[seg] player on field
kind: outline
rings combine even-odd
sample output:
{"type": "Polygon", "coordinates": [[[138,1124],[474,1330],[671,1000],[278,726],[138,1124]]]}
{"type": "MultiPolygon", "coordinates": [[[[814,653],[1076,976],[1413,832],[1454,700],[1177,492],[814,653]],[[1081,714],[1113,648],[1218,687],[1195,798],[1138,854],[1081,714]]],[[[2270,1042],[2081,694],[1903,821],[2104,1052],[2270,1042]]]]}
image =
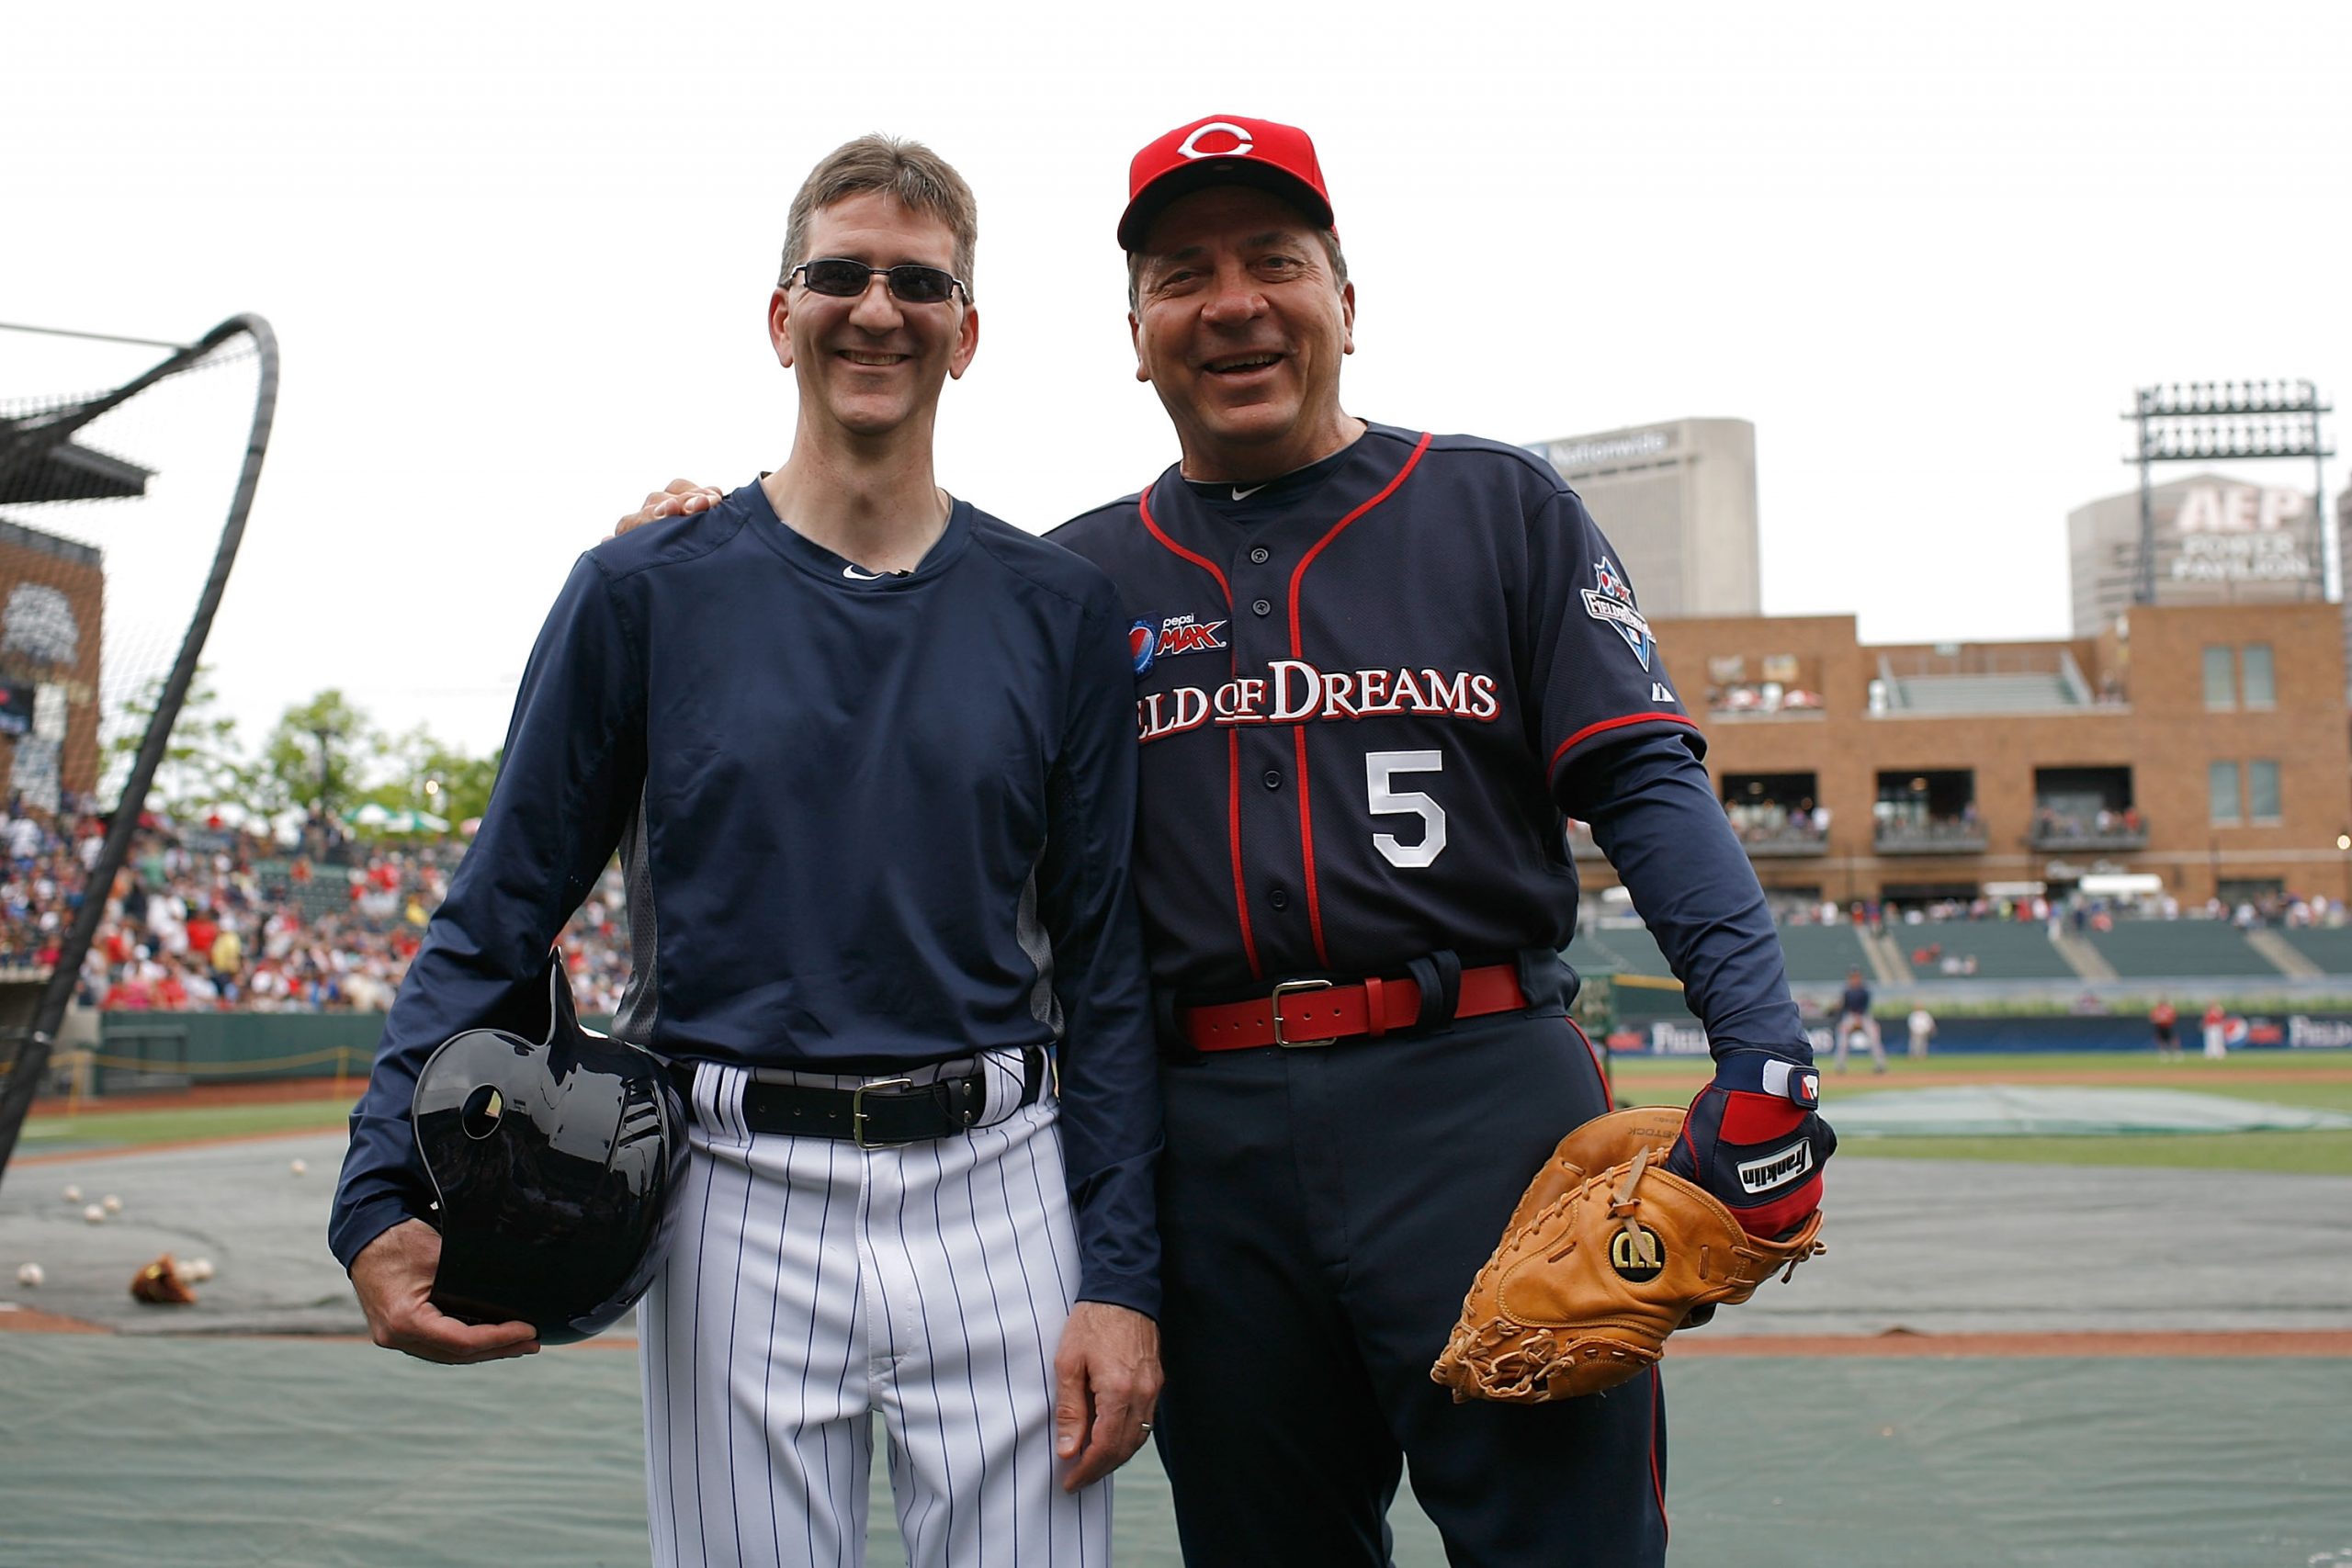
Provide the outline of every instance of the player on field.
{"type": "Polygon", "coordinates": [[[381,1343],[435,1360],[481,1360],[535,1349],[531,1325],[462,1325],[427,1303],[438,1250],[406,1117],[418,1066],[437,1042],[542,993],[549,942],[619,846],[628,874],[636,966],[614,1031],[672,1060],[694,1121],[681,1235],[641,1310],[653,1557],[658,1563],[863,1562],[872,1410],[884,1415],[900,1525],[917,1564],[1105,1562],[1109,1490],[1093,1484],[1140,1445],[1157,1396],[1158,1255],[1151,1190],[1161,1121],[1148,991],[1127,870],[1136,790],[1126,615],[1101,571],[935,488],[932,433],[941,390],[974,356],[974,204],[962,178],[922,146],[868,136],[824,159],[794,200],[769,333],[799,393],[790,459],[700,513],[605,543],[575,566],[528,664],[490,811],[392,1010],[339,1190],[332,1234],[381,1343]],[[1058,1097],[1046,1051],[1058,1038],[1058,1097]]]}
{"type": "MultiPolygon", "coordinates": [[[[1302,130],[1223,115],[1177,128],[1135,157],[1123,220],[1138,377],[1155,388],[1176,430],[1182,460],[1137,493],[1086,514],[1052,536],[1112,575],[1129,615],[1142,791],[1136,867],[1166,1063],[1167,1143],[1160,1171],[1167,1384],[1158,1436],[1193,1568],[1386,1562],[1386,1513],[1405,1463],[1455,1563],[1658,1563],[1666,1551],[1664,1411],[1655,1371],[1601,1395],[1536,1406],[1452,1403],[1429,1370],[1524,1186],[1565,1131],[1609,1109],[1599,1062],[1564,1015],[1575,979],[1556,954],[1575,932],[1577,887],[1564,818],[1589,821],[1708,1027],[1717,1075],[1690,1108],[1668,1167],[1707,1185],[1757,1234],[1786,1235],[1816,1208],[1832,1135],[1815,1111],[1818,1085],[1762,895],[1701,765],[1702,747],[1614,552],[1556,473],[1521,448],[1354,419],[1339,397],[1356,305],[1315,150],[1302,130]]],[[[1525,257],[1424,269],[1475,292],[1483,321],[1507,321],[1525,257]]],[[[638,517],[705,503],[682,481],[638,517]]]]}

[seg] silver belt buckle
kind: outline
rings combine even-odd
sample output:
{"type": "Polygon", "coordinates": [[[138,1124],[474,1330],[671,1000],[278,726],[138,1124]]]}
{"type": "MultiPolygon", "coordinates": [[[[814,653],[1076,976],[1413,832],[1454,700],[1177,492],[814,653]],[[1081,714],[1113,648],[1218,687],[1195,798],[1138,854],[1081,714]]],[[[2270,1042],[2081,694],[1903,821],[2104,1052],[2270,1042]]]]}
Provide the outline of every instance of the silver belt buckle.
{"type": "Polygon", "coordinates": [[[1286,1048],[1296,1048],[1328,1045],[1337,1039],[1336,1035],[1312,1039],[1293,1040],[1284,1036],[1282,1000],[1286,994],[1332,988],[1333,983],[1328,979],[1279,981],[1272,989],[1271,1005],[1275,1045],[1286,1048]]]}
{"type": "Polygon", "coordinates": [[[908,1146],[905,1143],[876,1143],[868,1141],[865,1132],[866,1114],[863,1102],[868,1091],[915,1087],[910,1077],[900,1077],[862,1084],[853,1091],[853,1140],[859,1149],[865,1150],[908,1146]]]}

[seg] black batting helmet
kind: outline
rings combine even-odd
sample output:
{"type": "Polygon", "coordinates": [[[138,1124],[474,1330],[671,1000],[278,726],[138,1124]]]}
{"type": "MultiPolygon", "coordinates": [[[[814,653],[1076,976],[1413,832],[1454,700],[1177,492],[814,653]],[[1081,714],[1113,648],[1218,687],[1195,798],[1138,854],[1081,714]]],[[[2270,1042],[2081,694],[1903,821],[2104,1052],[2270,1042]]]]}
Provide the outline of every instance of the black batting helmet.
{"type": "Polygon", "coordinates": [[[673,1195],[684,1178],[687,1151],[684,1110],[662,1061],[635,1045],[585,1031],[577,1021],[560,955],[550,972],[550,1023],[540,1043],[491,1027],[460,1033],[437,1047],[419,1075],[413,1103],[414,1137],[436,1194],[442,1248],[431,1300],[443,1312],[469,1322],[530,1322],[545,1345],[586,1339],[618,1319],[647,1291],[669,1240],[673,1195]]]}

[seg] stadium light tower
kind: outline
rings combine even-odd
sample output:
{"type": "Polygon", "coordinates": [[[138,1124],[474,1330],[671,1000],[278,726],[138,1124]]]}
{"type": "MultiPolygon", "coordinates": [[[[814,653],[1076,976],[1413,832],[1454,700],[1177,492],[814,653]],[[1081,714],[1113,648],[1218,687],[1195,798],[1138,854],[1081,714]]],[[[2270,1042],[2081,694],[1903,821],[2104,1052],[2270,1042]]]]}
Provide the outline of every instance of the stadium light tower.
{"type": "Polygon", "coordinates": [[[2335,449],[2325,444],[2321,417],[2333,411],[2311,380],[2240,380],[2167,383],[2136,389],[2134,408],[2120,416],[2137,424],[2136,451],[2123,460],[2139,468],[2141,536],[2134,604],[2154,604],[2155,589],[2155,542],[2151,469],[2155,463],[2311,457],[2314,463],[2313,513],[2322,532],[2324,591],[2331,601],[2342,598],[2340,548],[2325,502],[2324,463],[2335,449]]]}

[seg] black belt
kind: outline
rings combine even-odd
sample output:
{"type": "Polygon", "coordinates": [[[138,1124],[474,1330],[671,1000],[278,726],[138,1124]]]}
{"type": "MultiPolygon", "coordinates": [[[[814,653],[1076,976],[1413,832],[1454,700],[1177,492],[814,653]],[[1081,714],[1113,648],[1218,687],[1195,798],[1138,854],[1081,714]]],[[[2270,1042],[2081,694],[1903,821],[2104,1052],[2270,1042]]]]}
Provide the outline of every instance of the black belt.
{"type": "MultiPolygon", "coordinates": [[[[742,1119],[750,1132],[837,1138],[869,1148],[933,1140],[968,1131],[988,1111],[989,1072],[983,1068],[922,1084],[903,1077],[881,1078],[846,1089],[752,1079],[745,1085],[742,1119]]],[[[1035,1046],[1023,1048],[1023,1084],[1020,1106],[1036,1102],[1046,1077],[1044,1050],[1035,1046]]],[[[681,1094],[692,1108],[695,1063],[679,1060],[669,1065],[681,1094]]]]}

